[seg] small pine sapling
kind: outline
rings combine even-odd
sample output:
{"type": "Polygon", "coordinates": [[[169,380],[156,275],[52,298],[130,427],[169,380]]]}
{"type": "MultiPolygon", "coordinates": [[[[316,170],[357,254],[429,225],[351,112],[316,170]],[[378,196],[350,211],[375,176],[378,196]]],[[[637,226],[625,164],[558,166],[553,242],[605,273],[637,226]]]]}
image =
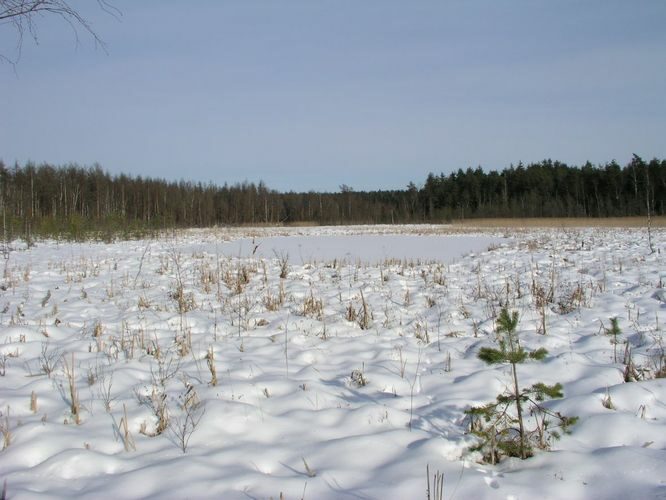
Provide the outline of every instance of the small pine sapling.
{"type": "Polygon", "coordinates": [[[617,363],[617,346],[619,342],[618,337],[622,334],[622,330],[620,329],[617,317],[610,318],[610,324],[611,324],[610,328],[605,328],[606,334],[611,336],[611,344],[613,345],[614,363],[617,363]]]}
{"type": "Polygon", "coordinates": [[[477,357],[488,364],[507,364],[511,365],[512,388],[496,397],[496,401],[479,407],[473,407],[466,411],[470,418],[470,431],[481,439],[481,443],[473,449],[484,452],[484,459],[494,464],[503,456],[513,456],[525,459],[532,455],[533,446],[548,450],[550,440],[559,438],[558,432],[551,428],[552,420],[556,422],[555,426],[566,432],[569,426],[575,423],[578,417],[567,417],[552,411],[541,404],[546,398],[559,398],[563,396],[562,385],[558,383],[550,386],[540,382],[526,388],[520,388],[516,366],[530,359],[538,361],[543,360],[548,353],[543,347],[530,352],[521,347],[516,330],[519,318],[516,311],[510,313],[506,307],[501,310],[497,323],[497,329],[499,348],[481,347],[477,357]],[[525,409],[534,417],[536,423],[533,429],[526,429],[525,409]],[[511,411],[515,408],[515,416],[511,411]]]}

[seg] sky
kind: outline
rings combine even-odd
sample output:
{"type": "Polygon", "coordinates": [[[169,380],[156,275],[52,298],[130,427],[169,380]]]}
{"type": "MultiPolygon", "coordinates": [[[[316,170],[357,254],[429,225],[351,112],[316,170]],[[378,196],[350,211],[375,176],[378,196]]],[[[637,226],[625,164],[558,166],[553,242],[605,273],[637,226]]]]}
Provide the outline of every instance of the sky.
{"type": "MultiPolygon", "coordinates": [[[[47,15],[34,19],[38,44],[25,35],[17,64],[0,63],[0,159],[9,165],[28,162],[90,166],[97,163],[110,173],[219,184],[263,181],[268,187],[284,191],[338,191],[343,184],[356,190],[403,189],[410,182],[421,185],[430,171],[436,174],[480,166],[488,171],[550,158],[572,164],[618,162],[624,166],[635,153],[646,159],[666,157],[666,2],[662,0],[485,0],[200,0],[193,2],[162,0],[110,0],[121,15],[111,16],[89,0],[71,1],[106,44],[106,53],[80,28],[77,35],[64,20],[47,15]]],[[[0,24],[0,54],[11,59],[18,55],[16,33],[9,24],[0,24]]]]}

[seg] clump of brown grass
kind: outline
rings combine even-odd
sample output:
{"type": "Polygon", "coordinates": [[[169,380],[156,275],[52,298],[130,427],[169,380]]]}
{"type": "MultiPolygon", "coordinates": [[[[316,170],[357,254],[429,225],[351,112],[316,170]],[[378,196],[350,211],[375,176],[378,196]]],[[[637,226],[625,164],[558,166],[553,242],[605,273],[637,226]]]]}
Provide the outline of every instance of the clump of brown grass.
{"type": "MultiPolygon", "coordinates": [[[[493,228],[532,228],[536,227],[547,228],[590,227],[618,227],[623,228],[644,227],[646,223],[645,217],[616,217],[598,218],[580,217],[576,218],[555,217],[551,218],[485,218],[461,220],[456,220],[451,223],[460,228],[472,228],[476,227],[493,228]]],[[[666,227],[666,216],[651,217],[652,227],[666,227]]]]}
{"type": "Polygon", "coordinates": [[[197,307],[194,297],[193,293],[189,292],[185,292],[183,284],[179,282],[173,290],[169,294],[170,298],[176,302],[178,310],[178,312],[182,314],[196,309],[197,307]]]}
{"type": "Polygon", "coordinates": [[[310,290],[310,294],[306,296],[304,301],[303,308],[303,315],[320,319],[323,317],[323,303],[321,299],[315,298],[312,290],[310,290]]]}
{"type": "Polygon", "coordinates": [[[283,282],[280,282],[279,289],[277,295],[270,292],[270,290],[267,290],[263,300],[264,305],[268,311],[277,311],[284,303],[285,298],[285,294],[283,282]]]}
{"type": "Polygon", "coordinates": [[[223,276],[223,281],[230,291],[236,295],[242,294],[246,286],[250,281],[250,269],[248,266],[239,264],[236,269],[227,268],[223,276]]]}
{"type": "Polygon", "coordinates": [[[372,315],[370,311],[367,303],[363,294],[363,292],[361,289],[361,307],[359,312],[357,321],[361,329],[365,330],[369,329],[371,325],[372,315]]]}
{"type": "Polygon", "coordinates": [[[211,374],[211,378],[210,385],[212,386],[216,386],[218,382],[216,372],[215,362],[214,355],[214,351],[212,346],[209,346],[206,356],[207,365],[211,374]]]}
{"type": "Polygon", "coordinates": [[[37,397],[36,393],[33,391],[31,392],[30,403],[30,411],[32,411],[32,413],[36,413],[38,408],[37,401],[37,397]]]}

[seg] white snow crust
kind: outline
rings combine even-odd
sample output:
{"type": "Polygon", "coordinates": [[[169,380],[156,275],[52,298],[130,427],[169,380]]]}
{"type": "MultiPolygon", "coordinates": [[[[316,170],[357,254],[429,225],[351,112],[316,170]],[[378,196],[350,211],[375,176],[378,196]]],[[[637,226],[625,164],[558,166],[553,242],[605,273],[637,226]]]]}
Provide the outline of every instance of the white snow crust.
{"type": "Polygon", "coordinates": [[[666,313],[666,231],[652,230],[655,252],[649,252],[646,229],[535,229],[479,230],[469,234],[444,226],[353,226],[324,228],[253,228],[180,231],[149,240],[107,243],[39,241],[31,248],[14,242],[4,264],[0,295],[0,423],[7,439],[0,455],[0,488],[4,481],[7,499],[107,498],[196,499],[335,499],[426,499],[426,466],[445,475],[444,499],[618,498],[666,499],[666,379],[653,377],[663,362],[666,313]],[[491,401],[511,383],[507,365],[486,365],[476,357],[481,346],[495,347],[495,317],[504,303],[520,313],[519,336],[526,349],[547,348],[547,360],[518,365],[521,385],[562,382],[565,397],[547,402],[549,409],[580,418],[567,435],[525,461],[507,457],[496,465],[480,463],[464,410],[491,401]],[[198,421],[183,452],[176,424],[185,422],[187,400],[198,421]],[[544,335],[534,293],[535,285],[552,291],[544,335]],[[162,397],[172,424],[159,434],[150,396],[162,397]],[[627,348],[643,380],[625,383],[623,362],[627,348]],[[605,329],[616,316],[622,332],[615,347],[605,329]],[[67,373],[69,366],[80,403],[77,425],[67,373]],[[212,386],[206,355],[212,349],[218,384],[212,386]],[[361,328],[364,300],[368,319],[361,328]],[[350,304],[358,319],[348,321],[350,304]]]}

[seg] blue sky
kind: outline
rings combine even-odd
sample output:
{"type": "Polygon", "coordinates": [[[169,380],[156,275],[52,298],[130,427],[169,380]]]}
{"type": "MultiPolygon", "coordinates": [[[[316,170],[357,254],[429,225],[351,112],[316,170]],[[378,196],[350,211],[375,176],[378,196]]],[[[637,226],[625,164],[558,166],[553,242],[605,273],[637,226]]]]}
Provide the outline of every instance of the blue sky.
{"type": "MultiPolygon", "coordinates": [[[[97,162],[109,172],[216,183],[263,180],[269,187],[281,190],[337,190],[342,183],[359,190],[404,188],[408,182],[422,183],[427,175],[481,165],[486,170],[550,158],[573,163],[617,161],[624,165],[634,152],[646,158],[666,158],[666,3],[662,0],[461,1],[327,0],[111,1],[123,13],[119,20],[99,10],[93,1],[69,2],[84,14],[107,45],[109,54],[95,48],[94,42],[79,29],[79,44],[69,25],[51,16],[37,19],[38,45],[26,37],[17,67],[0,64],[0,158],[7,164],[27,161],[89,165],[97,162]]],[[[13,58],[16,36],[9,25],[0,25],[0,52],[13,58]]]]}

